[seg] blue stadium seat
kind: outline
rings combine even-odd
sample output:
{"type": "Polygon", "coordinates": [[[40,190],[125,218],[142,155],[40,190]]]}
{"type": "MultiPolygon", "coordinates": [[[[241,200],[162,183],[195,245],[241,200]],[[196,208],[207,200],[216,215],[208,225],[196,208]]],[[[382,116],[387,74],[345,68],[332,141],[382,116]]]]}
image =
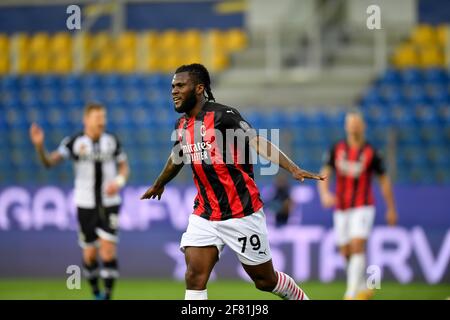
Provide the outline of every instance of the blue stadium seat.
{"type": "Polygon", "coordinates": [[[123,77],[122,82],[123,82],[123,86],[128,89],[134,89],[141,90],[143,87],[144,86],[143,77],[141,74],[131,74],[123,77]]]}
{"type": "Polygon", "coordinates": [[[423,77],[421,72],[419,69],[411,68],[410,69],[406,69],[401,72],[401,76],[402,82],[403,84],[412,85],[421,85],[423,81],[423,77]]]}
{"type": "Polygon", "coordinates": [[[81,89],[83,80],[81,76],[77,74],[69,74],[62,77],[60,83],[61,81],[61,88],[71,89],[75,90],[79,90],[81,89]]]}
{"type": "Polygon", "coordinates": [[[96,89],[98,89],[102,87],[102,79],[100,75],[93,73],[83,75],[81,84],[83,88],[96,89]]]}
{"type": "Polygon", "coordinates": [[[39,86],[39,76],[31,74],[24,74],[26,75],[22,75],[19,80],[20,86],[20,88],[25,89],[29,89],[36,90],[39,86]]]}
{"type": "Polygon", "coordinates": [[[9,74],[1,77],[1,90],[4,92],[14,90],[18,90],[20,86],[19,77],[16,75],[9,74]]]}
{"type": "Polygon", "coordinates": [[[435,84],[442,84],[446,85],[448,81],[448,76],[445,70],[440,68],[425,68],[423,72],[423,77],[426,83],[435,84]]]}
{"type": "Polygon", "coordinates": [[[368,105],[381,104],[385,101],[384,100],[376,88],[371,88],[365,93],[362,99],[361,104],[364,106],[368,105]]]}
{"type": "Polygon", "coordinates": [[[404,87],[405,96],[406,95],[407,96],[407,100],[409,104],[417,105],[418,104],[427,104],[429,101],[424,87],[420,85],[408,85],[404,87]]]}
{"type": "Polygon", "coordinates": [[[122,87],[123,82],[122,81],[122,76],[117,74],[106,74],[101,77],[101,81],[104,88],[108,88],[110,89],[117,90],[122,87]]]}
{"type": "Polygon", "coordinates": [[[434,85],[429,87],[428,94],[429,100],[435,105],[441,105],[446,104],[450,102],[450,97],[447,86],[445,85],[434,85]]]}
{"type": "Polygon", "coordinates": [[[61,77],[57,75],[53,74],[49,74],[47,75],[43,75],[39,77],[38,81],[41,89],[45,88],[53,90],[60,90],[61,88],[61,77]]]}
{"type": "Polygon", "coordinates": [[[399,85],[401,82],[401,77],[399,72],[395,69],[387,69],[382,76],[378,81],[379,84],[394,85],[399,85]]]}

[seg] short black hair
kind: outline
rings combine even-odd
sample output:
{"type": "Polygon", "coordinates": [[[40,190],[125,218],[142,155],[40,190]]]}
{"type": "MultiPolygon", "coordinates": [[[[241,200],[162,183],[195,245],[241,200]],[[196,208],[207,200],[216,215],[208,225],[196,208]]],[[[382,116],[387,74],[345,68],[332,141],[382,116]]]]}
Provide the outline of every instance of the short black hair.
{"type": "Polygon", "coordinates": [[[197,63],[192,64],[179,66],[175,72],[175,73],[188,72],[191,77],[193,77],[194,81],[198,84],[203,84],[205,87],[206,97],[208,101],[216,101],[211,91],[211,82],[209,73],[207,69],[204,65],[197,63]]]}

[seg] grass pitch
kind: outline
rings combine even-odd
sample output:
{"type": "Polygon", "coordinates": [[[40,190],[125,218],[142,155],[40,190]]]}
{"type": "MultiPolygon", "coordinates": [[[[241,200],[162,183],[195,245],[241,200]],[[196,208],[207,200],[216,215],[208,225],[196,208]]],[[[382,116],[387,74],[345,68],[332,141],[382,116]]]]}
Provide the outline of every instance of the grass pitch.
{"type": "MultiPolygon", "coordinates": [[[[23,299],[32,300],[92,300],[88,283],[83,281],[80,289],[68,290],[65,279],[22,279],[0,279],[0,300],[7,300],[23,299]]],[[[117,283],[114,293],[114,299],[125,300],[182,300],[184,296],[184,283],[171,280],[141,279],[120,279],[117,283]]],[[[406,300],[424,299],[443,300],[450,297],[450,284],[431,285],[424,283],[414,283],[404,285],[392,282],[383,282],[380,289],[376,290],[374,300],[389,300],[393,299],[406,300]]],[[[209,299],[233,300],[266,300],[279,299],[274,295],[256,290],[252,284],[244,281],[226,280],[211,281],[208,286],[208,293],[209,299]]],[[[345,282],[324,283],[316,282],[307,282],[300,285],[309,297],[316,300],[341,300],[345,290],[345,282]]]]}

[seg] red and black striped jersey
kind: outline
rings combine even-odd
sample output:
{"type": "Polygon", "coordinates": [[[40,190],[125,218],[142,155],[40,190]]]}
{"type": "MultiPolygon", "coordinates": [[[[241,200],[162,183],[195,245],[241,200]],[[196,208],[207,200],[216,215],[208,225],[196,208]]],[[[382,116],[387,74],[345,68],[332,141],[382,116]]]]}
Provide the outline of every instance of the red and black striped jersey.
{"type": "Polygon", "coordinates": [[[336,208],[342,210],[355,207],[370,205],[374,205],[374,200],[371,183],[373,174],[381,175],[385,173],[385,167],[382,158],[372,145],[366,142],[361,148],[350,147],[347,142],[344,140],[334,144],[326,158],[326,164],[334,169],[336,176],[336,195],[337,201],[336,208]]]}
{"type": "Polygon", "coordinates": [[[175,128],[177,132],[177,139],[174,146],[174,154],[181,157],[185,163],[190,163],[192,169],[194,182],[198,191],[194,205],[194,214],[209,220],[216,221],[226,220],[232,218],[240,218],[257,212],[263,205],[260,194],[254,179],[249,140],[256,135],[256,131],[246,122],[235,108],[211,102],[206,102],[201,111],[194,117],[183,116],[177,120],[175,128]]]}

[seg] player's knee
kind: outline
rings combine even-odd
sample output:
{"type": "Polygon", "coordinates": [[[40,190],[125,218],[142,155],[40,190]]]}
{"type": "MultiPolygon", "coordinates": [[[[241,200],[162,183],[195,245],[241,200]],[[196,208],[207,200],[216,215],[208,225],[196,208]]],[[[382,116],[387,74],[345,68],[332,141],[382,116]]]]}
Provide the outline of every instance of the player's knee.
{"type": "Polygon", "coordinates": [[[350,258],[351,254],[351,250],[350,245],[342,245],[344,246],[340,246],[339,250],[341,255],[347,260],[350,258]]]}
{"type": "Polygon", "coordinates": [[[351,255],[356,254],[365,253],[365,241],[361,240],[362,241],[353,241],[350,246],[350,253],[351,255]]]}
{"type": "Polygon", "coordinates": [[[116,257],[116,251],[114,246],[108,246],[106,247],[101,247],[100,250],[100,257],[102,260],[103,261],[110,261],[115,259],[116,257]]]}
{"type": "Polygon", "coordinates": [[[193,290],[205,290],[209,275],[207,273],[196,270],[189,268],[188,269],[185,274],[185,278],[186,284],[188,289],[193,290]]]}
{"type": "Polygon", "coordinates": [[[84,248],[83,254],[84,262],[88,265],[90,265],[94,263],[97,259],[97,250],[94,248],[86,248],[85,250],[84,248]]]}

